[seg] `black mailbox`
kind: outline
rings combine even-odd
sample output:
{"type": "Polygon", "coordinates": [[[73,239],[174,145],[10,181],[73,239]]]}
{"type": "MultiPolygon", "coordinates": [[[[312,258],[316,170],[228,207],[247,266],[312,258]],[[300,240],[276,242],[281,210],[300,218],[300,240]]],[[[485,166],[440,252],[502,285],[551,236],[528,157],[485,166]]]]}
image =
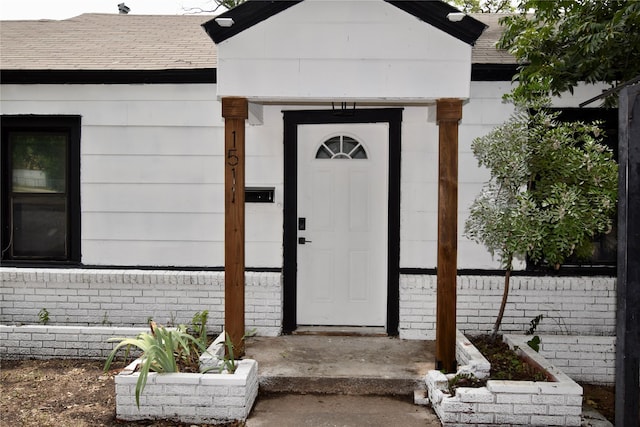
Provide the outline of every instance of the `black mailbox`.
{"type": "Polygon", "coordinates": [[[245,187],[245,203],[274,203],[274,197],[275,187],[245,187]]]}

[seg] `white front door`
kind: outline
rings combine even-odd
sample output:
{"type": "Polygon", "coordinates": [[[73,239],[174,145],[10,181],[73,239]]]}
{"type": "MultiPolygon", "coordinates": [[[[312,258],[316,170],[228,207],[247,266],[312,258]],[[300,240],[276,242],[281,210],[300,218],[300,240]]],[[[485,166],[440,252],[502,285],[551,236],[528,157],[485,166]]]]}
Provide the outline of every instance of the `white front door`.
{"type": "Polygon", "coordinates": [[[297,324],[304,325],[386,326],[387,300],[388,186],[388,123],[346,124],[302,125],[298,127],[298,184],[297,309],[297,324]]]}

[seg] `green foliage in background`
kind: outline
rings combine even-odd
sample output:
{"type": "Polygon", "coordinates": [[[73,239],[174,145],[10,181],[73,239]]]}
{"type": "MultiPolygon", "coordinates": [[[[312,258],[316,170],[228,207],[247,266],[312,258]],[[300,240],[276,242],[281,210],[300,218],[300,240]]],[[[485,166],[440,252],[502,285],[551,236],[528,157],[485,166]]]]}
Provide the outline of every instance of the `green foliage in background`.
{"type": "Polygon", "coordinates": [[[515,8],[511,0],[447,0],[448,3],[466,13],[506,13],[513,12],[515,8]]]}
{"type": "MultiPolygon", "coordinates": [[[[513,94],[516,98],[530,99],[544,87],[554,96],[574,89],[581,80],[588,83],[606,82],[613,86],[640,76],[640,2],[621,0],[522,0],[517,5],[518,13],[500,20],[505,29],[497,47],[508,51],[514,55],[520,65],[518,74],[514,78],[520,82],[513,94]]],[[[615,104],[616,98],[611,97],[606,104],[615,104]]]]}
{"type": "Polygon", "coordinates": [[[499,259],[505,271],[505,292],[493,333],[497,335],[508,295],[509,281],[514,259],[528,257],[533,261],[557,267],[568,257],[575,253],[589,253],[593,237],[611,229],[616,209],[617,195],[617,167],[611,150],[599,142],[602,132],[597,125],[579,122],[563,123],[557,120],[557,114],[549,112],[545,107],[548,100],[544,99],[531,104],[518,106],[511,118],[488,134],[473,141],[472,149],[480,165],[489,169],[491,177],[470,207],[470,214],[465,225],[465,236],[482,244],[499,259]]]}

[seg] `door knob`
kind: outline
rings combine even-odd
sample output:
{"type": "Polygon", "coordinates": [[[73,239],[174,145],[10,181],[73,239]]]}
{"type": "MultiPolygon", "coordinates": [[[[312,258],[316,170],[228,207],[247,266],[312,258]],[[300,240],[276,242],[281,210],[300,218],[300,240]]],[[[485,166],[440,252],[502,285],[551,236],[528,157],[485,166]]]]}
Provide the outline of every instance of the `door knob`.
{"type": "Polygon", "coordinates": [[[312,243],[312,241],[308,240],[307,241],[305,237],[299,237],[298,239],[298,243],[302,245],[306,244],[307,243],[312,243]]]}

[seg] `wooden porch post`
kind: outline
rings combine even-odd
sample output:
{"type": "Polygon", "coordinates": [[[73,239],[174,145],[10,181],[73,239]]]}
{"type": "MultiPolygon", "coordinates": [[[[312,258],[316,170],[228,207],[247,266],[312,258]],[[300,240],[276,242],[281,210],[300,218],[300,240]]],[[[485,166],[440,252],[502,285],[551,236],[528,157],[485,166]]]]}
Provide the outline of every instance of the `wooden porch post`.
{"type": "Polygon", "coordinates": [[[439,127],[439,174],[438,197],[438,244],[437,267],[437,301],[436,324],[436,369],[443,370],[448,373],[456,371],[455,345],[456,341],[456,287],[457,265],[457,225],[458,217],[457,213],[458,179],[458,123],[462,116],[462,100],[456,99],[438,99],[437,104],[437,120],[439,127]]]}
{"type": "Polygon", "coordinates": [[[224,97],[222,101],[222,115],[225,120],[225,319],[224,328],[229,335],[234,346],[236,357],[244,355],[245,311],[244,285],[245,250],[245,121],[248,117],[248,102],[246,98],[232,97],[224,97]]]}

